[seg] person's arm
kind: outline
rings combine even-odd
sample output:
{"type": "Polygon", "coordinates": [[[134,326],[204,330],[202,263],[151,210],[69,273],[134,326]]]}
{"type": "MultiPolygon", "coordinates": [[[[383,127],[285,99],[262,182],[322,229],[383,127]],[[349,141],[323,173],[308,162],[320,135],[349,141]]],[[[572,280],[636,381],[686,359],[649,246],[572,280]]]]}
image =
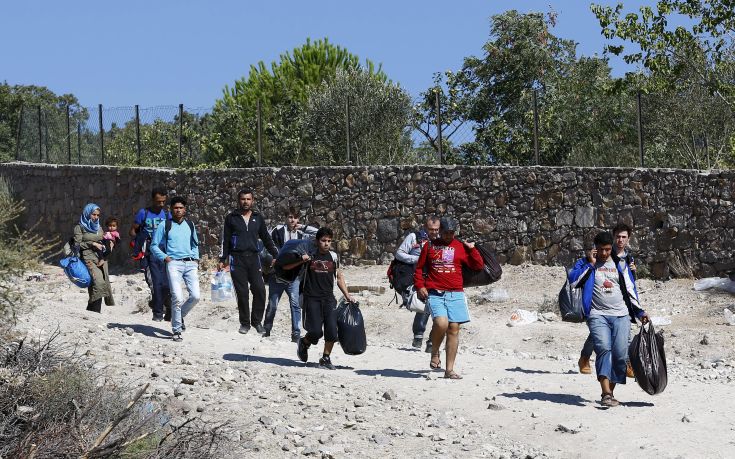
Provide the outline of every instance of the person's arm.
{"type": "Polygon", "coordinates": [[[145,214],[145,209],[140,209],[136,214],[132,225],[129,231],[129,236],[135,238],[140,230],[142,224],[144,224],[145,214]]]}
{"type": "Polygon", "coordinates": [[[415,264],[419,261],[419,256],[414,255],[410,254],[412,247],[416,241],[416,236],[413,232],[408,234],[396,251],[395,254],[395,258],[399,261],[408,264],[415,264]]]}
{"type": "Polygon", "coordinates": [[[271,236],[267,230],[265,224],[261,219],[261,223],[259,229],[259,237],[268,251],[273,257],[273,263],[275,263],[275,259],[278,254],[278,249],[275,245],[271,236]]]}
{"type": "Polygon", "coordinates": [[[341,269],[338,269],[336,275],[337,273],[337,283],[338,287],[347,301],[351,303],[355,301],[348,291],[345,281],[343,273],[341,269]]]}
{"type": "Polygon", "coordinates": [[[300,260],[283,266],[282,269],[285,270],[290,270],[295,268],[303,264],[308,262],[311,258],[310,255],[306,253],[302,255],[300,260]]]}
{"type": "Polygon", "coordinates": [[[428,298],[428,291],[425,286],[424,267],[428,261],[428,250],[431,243],[426,243],[423,247],[420,254],[415,268],[414,275],[414,286],[418,295],[420,299],[424,299],[428,298]]]}
{"type": "Polygon", "coordinates": [[[463,242],[465,250],[467,254],[467,264],[470,269],[476,271],[482,270],[484,267],[484,261],[479,251],[475,246],[475,242],[463,242]]]}
{"type": "Polygon", "coordinates": [[[574,266],[569,272],[568,280],[569,280],[571,288],[577,288],[581,280],[586,277],[587,273],[594,268],[593,264],[589,260],[585,258],[577,261],[574,266]]]}
{"type": "Polygon", "coordinates": [[[154,257],[162,261],[170,262],[170,258],[161,250],[160,245],[164,235],[165,229],[165,224],[163,221],[156,229],[153,235],[151,243],[150,250],[154,257]]]}
{"type": "Polygon", "coordinates": [[[317,228],[307,225],[301,225],[300,223],[300,229],[303,233],[303,234],[309,238],[313,238],[315,237],[318,230],[317,228]]]}
{"type": "Polygon", "coordinates": [[[229,216],[226,216],[223,223],[222,248],[218,265],[218,269],[221,270],[228,264],[231,248],[231,234],[232,230],[229,224],[229,216]]]}

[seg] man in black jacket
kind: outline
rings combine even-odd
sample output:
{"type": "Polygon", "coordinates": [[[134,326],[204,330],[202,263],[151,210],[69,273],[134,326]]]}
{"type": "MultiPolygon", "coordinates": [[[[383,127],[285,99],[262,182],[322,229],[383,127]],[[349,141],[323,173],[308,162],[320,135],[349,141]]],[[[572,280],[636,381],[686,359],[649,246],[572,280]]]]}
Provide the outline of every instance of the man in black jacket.
{"type": "Polygon", "coordinates": [[[229,264],[238,305],[240,326],[239,333],[247,334],[253,324],[258,333],[265,334],[265,329],[261,323],[265,308],[265,288],[259,254],[258,245],[258,239],[262,241],[265,247],[275,258],[278,252],[267,230],[265,222],[261,214],[253,209],[255,201],[252,188],[245,188],[238,193],[239,209],[227,215],[223,227],[222,250],[218,267],[221,271],[229,264]],[[248,286],[253,297],[252,314],[249,305],[248,286]]]}

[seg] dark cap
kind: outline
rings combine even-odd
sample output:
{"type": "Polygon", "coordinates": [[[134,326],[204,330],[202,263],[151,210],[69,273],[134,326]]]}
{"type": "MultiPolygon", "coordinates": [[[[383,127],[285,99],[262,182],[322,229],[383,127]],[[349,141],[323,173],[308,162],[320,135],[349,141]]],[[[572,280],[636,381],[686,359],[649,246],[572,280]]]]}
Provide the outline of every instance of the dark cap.
{"type": "Polygon", "coordinates": [[[440,219],[440,231],[442,232],[449,231],[456,232],[458,227],[458,225],[456,221],[450,218],[445,217],[440,219]]]}

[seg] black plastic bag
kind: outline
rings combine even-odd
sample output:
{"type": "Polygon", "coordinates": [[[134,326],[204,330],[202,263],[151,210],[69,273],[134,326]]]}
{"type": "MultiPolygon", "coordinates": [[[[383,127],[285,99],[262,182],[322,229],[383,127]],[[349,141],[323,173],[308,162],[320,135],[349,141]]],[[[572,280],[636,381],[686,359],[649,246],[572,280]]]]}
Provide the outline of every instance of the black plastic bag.
{"type": "Polygon", "coordinates": [[[502,268],[492,253],[478,242],[475,246],[479,252],[484,262],[484,266],[482,270],[476,271],[469,269],[466,265],[462,265],[463,287],[468,287],[485,286],[500,280],[502,273],[502,268]]]}
{"type": "Polygon", "coordinates": [[[559,308],[562,321],[578,323],[585,321],[583,310],[582,292],[582,288],[571,288],[568,278],[558,295],[559,308]]]}
{"type": "Polygon", "coordinates": [[[633,339],[629,347],[628,355],[637,382],[644,391],[651,395],[662,393],[666,387],[668,382],[667,369],[664,347],[664,339],[661,333],[655,333],[653,325],[649,322],[641,327],[640,332],[633,339]]]}
{"type": "Polygon", "coordinates": [[[344,353],[350,355],[358,355],[364,353],[367,346],[365,329],[363,317],[359,308],[359,302],[350,303],[342,299],[337,307],[338,340],[344,353]]]}

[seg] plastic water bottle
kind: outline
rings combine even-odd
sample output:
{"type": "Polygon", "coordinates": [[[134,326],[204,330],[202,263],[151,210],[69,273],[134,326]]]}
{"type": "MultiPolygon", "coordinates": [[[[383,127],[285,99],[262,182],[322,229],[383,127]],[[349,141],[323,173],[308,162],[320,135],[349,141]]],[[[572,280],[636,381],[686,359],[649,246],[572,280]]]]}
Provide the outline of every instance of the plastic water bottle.
{"type": "Polygon", "coordinates": [[[727,308],[725,308],[723,312],[724,312],[724,316],[726,321],[729,325],[735,325],[735,314],[732,312],[727,308]]]}

